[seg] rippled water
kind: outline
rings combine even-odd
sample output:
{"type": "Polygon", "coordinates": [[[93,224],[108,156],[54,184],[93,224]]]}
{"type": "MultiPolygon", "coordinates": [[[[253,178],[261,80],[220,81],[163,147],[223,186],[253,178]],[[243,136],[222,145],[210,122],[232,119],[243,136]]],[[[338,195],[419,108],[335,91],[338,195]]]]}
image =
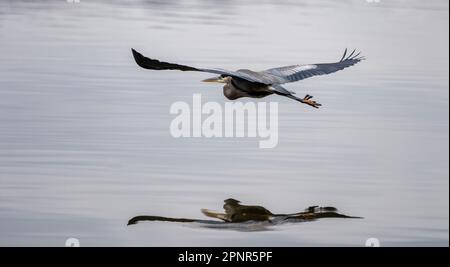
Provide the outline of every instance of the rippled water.
{"type": "Polygon", "coordinates": [[[141,246],[198,246],[362,246],[368,237],[377,237],[384,246],[449,245],[449,104],[448,1],[383,1],[377,5],[363,0],[329,1],[82,1],[78,5],[63,1],[0,1],[0,245],[43,245],[62,246],[68,237],[78,238],[83,246],[141,246]],[[131,46],[147,55],[169,61],[206,67],[262,69],[286,65],[337,60],[345,47],[361,49],[368,60],[337,74],[313,78],[286,86],[301,95],[312,93],[325,107],[315,110],[275,95],[264,100],[279,101],[279,144],[275,149],[260,150],[255,139],[173,139],[170,134],[170,105],[177,101],[191,102],[193,93],[201,93],[205,101],[225,102],[220,85],[203,84],[199,81],[212,75],[196,73],[146,71],[138,68],[131,57],[131,46]],[[145,223],[127,227],[127,219],[139,214],[194,218],[202,218],[199,208],[221,209],[223,199],[230,196],[246,203],[260,204],[275,212],[294,212],[313,204],[337,206],[343,213],[365,217],[361,220],[325,219],[313,222],[243,230],[238,227],[212,227],[195,224],[145,223]]]}

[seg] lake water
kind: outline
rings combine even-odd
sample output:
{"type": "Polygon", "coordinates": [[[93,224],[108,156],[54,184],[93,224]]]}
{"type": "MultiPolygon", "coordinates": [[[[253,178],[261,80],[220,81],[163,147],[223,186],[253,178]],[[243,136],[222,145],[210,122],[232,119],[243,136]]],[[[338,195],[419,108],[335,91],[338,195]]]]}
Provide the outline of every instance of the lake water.
{"type": "Polygon", "coordinates": [[[445,0],[425,1],[382,0],[379,4],[364,0],[328,1],[202,1],[82,1],[77,4],[64,1],[7,1],[0,1],[0,246],[63,246],[67,238],[75,237],[85,246],[362,246],[369,237],[379,238],[382,246],[449,246],[449,241],[449,2],[445,0]],[[150,57],[201,67],[264,69],[293,64],[337,61],[346,47],[360,49],[368,60],[340,72],[285,85],[300,96],[312,93],[324,106],[317,110],[286,98],[271,96],[262,101],[279,101],[279,143],[275,149],[259,149],[257,138],[173,138],[168,128],[174,116],[169,113],[170,105],[177,101],[192,102],[193,93],[201,93],[204,101],[226,102],[220,85],[206,84],[199,81],[213,76],[205,73],[143,70],[136,66],[130,51],[132,47],[150,57]],[[342,213],[365,217],[359,220],[329,219],[261,228],[245,225],[228,228],[191,224],[148,222],[126,227],[127,219],[140,214],[193,218],[203,218],[199,208],[221,209],[223,200],[230,197],[252,204],[260,204],[275,212],[284,213],[298,211],[310,205],[330,205],[338,207],[342,213]]]}

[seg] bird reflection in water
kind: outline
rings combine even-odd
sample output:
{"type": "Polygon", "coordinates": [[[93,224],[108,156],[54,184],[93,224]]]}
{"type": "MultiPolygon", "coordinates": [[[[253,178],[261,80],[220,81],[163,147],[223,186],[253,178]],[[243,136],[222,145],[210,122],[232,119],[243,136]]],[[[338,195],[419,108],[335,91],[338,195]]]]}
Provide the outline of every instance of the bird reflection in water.
{"type": "Polygon", "coordinates": [[[222,213],[204,209],[200,210],[205,216],[219,220],[194,219],[180,218],[175,218],[156,216],[149,216],[143,215],[134,217],[128,221],[128,225],[133,225],[143,221],[159,221],[185,223],[200,223],[202,226],[212,228],[236,228],[240,230],[264,230],[268,226],[290,222],[302,222],[311,221],[323,218],[351,218],[355,219],[363,217],[350,216],[338,213],[338,210],[334,207],[311,206],[300,212],[287,214],[275,214],[261,206],[249,205],[243,205],[237,200],[231,198],[224,200],[225,203],[223,207],[225,211],[222,213]]]}

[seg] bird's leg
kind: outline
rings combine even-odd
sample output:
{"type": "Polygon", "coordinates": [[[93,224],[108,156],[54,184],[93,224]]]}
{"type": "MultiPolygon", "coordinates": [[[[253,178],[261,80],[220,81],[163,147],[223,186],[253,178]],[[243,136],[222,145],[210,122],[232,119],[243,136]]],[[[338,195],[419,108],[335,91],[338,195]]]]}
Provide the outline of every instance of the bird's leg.
{"type": "Polygon", "coordinates": [[[314,97],[310,95],[307,95],[303,98],[299,98],[291,94],[281,94],[284,96],[295,100],[300,102],[311,106],[315,108],[319,108],[321,105],[322,104],[315,102],[317,101],[311,100],[314,97]]]}
{"type": "Polygon", "coordinates": [[[307,94],[303,99],[300,99],[300,102],[311,106],[315,108],[319,108],[321,105],[322,104],[315,102],[317,101],[312,100],[313,96],[307,94]]]}

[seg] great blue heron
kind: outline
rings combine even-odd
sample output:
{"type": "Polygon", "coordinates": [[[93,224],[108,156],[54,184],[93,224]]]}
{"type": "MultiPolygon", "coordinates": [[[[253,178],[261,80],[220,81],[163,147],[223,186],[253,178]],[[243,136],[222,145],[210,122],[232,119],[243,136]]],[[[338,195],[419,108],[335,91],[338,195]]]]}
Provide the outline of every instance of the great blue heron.
{"type": "Polygon", "coordinates": [[[148,58],[132,49],[133,56],[137,64],[142,68],[154,70],[170,70],[193,71],[205,72],[219,74],[220,76],[203,80],[205,82],[215,82],[224,83],[223,92],[226,98],[230,100],[234,100],[243,97],[261,98],[273,94],[281,95],[311,106],[318,109],[321,105],[312,99],[312,95],[307,95],[303,98],[299,98],[293,95],[295,93],[284,88],[281,84],[293,82],[305,79],[314,76],[328,74],[338,71],[351,66],[361,61],[365,57],[360,57],[360,53],[355,54],[356,50],[347,55],[347,48],[340,61],[333,63],[312,64],[302,65],[294,65],[270,69],[257,72],[246,69],[242,69],[235,71],[230,71],[222,69],[212,69],[198,68],[166,62],[148,58]]]}

